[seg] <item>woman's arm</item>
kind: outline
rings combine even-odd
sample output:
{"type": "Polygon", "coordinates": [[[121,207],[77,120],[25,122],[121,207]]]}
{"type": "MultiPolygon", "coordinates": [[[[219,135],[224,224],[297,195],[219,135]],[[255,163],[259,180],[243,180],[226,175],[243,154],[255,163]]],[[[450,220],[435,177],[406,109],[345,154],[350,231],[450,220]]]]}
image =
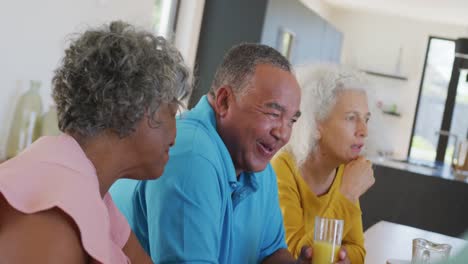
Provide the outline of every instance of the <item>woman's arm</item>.
{"type": "Polygon", "coordinates": [[[294,180],[295,165],[283,155],[278,155],[271,162],[277,176],[280,205],[282,213],[286,236],[286,241],[288,248],[292,255],[296,258],[300,255],[301,248],[306,245],[312,245],[313,238],[311,233],[306,234],[303,218],[303,212],[301,199],[295,179],[294,180]]]}
{"type": "MultiPolygon", "coordinates": [[[[363,231],[362,218],[361,214],[357,214],[359,215],[355,215],[353,219],[350,219],[351,227],[349,231],[345,237],[343,237],[343,246],[346,247],[351,263],[355,264],[364,263],[366,252],[364,245],[364,235],[363,231]]],[[[360,207],[358,202],[357,206],[360,207]]]]}
{"type": "Polygon", "coordinates": [[[125,253],[132,263],[152,264],[153,263],[151,259],[148,255],[144,250],[138,240],[135,234],[131,231],[129,238],[123,249],[124,253],[125,253]]]}
{"type": "Polygon", "coordinates": [[[78,229],[71,218],[58,208],[55,208],[32,214],[25,214],[16,210],[6,203],[4,199],[0,195],[0,209],[2,213],[0,220],[0,263],[39,263],[58,264],[62,263],[81,264],[89,262],[89,257],[82,247],[78,229]]]}

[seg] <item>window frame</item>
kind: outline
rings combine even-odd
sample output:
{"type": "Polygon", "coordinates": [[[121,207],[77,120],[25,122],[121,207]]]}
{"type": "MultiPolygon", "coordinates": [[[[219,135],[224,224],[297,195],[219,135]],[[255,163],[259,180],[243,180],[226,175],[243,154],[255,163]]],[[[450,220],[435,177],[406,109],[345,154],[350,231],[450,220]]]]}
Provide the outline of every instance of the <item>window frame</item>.
{"type": "MultiPolygon", "coordinates": [[[[444,109],[442,117],[440,130],[450,131],[452,119],[456,101],[457,89],[457,85],[452,85],[454,74],[454,70],[455,60],[452,69],[451,78],[449,81],[447,89],[447,96],[445,102],[444,109]]],[[[426,71],[427,63],[431,42],[434,39],[442,40],[451,41],[455,44],[455,39],[442,37],[433,36],[429,36],[427,44],[425,58],[419,88],[412,128],[409,144],[407,155],[407,159],[410,159],[411,150],[418,117],[421,97],[426,71]]],[[[447,150],[449,137],[439,134],[436,151],[436,157],[434,162],[442,164],[444,163],[445,155],[447,150]]]]}

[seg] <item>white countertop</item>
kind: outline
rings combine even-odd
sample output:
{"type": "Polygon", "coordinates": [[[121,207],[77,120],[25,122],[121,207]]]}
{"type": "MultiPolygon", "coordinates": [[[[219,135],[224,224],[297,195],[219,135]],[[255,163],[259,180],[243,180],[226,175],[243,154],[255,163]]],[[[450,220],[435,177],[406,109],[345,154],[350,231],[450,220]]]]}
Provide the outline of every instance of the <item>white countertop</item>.
{"type": "Polygon", "coordinates": [[[365,242],[366,254],[365,263],[372,264],[385,264],[388,259],[392,259],[411,260],[412,252],[412,240],[415,238],[423,238],[432,242],[437,243],[449,244],[452,246],[451,255],[452,256],[456,255],[459,251],[468,246],[468,241],[458,238],[448,236],[420,229],[407,226],[384,221],[381,221],[366,230],[365,235],[365,242]]]}

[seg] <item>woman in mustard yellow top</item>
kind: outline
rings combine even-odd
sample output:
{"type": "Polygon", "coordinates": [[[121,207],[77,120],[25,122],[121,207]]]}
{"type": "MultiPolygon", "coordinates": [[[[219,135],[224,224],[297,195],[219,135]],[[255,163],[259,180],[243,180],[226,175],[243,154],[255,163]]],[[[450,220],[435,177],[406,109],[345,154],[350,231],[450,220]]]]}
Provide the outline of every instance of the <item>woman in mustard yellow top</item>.
{"type": "Polygon", "coordinates": [[[298,79],[302,90],[301,116],[294,128],[288,145],[273,158],[272,163],[277,175],[280,201],[286,232],[286,239],[289,249],[293,255],[298,256],[303,245],[313,245],[314,220],[315,216],[343,219],[344,224],[342,248],[346,253],[348,263],[364,263],[365,253],[363,231],[359,198],[374,182],[373,172],[370,162],[360,155],[367,134],[367,125],[370,115],[368,108],[366,93],[363,89],[361,76],[353,71],[332,65],[303,66],[297,70],[298,79]]]}

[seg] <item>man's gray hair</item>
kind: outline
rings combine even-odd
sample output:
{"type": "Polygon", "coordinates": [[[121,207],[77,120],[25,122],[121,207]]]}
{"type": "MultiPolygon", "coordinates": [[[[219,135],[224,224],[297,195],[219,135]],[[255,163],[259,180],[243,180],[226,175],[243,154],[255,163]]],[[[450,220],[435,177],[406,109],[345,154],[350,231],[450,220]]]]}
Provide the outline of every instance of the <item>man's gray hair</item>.
{"type": "Polygon", "coordinates": [[[291,64],[283,55],[273,48],[262,44],[246,43],[242,43],[230,49],[225,56],[221,64],[217,70],[210,90],[210,94],[213,98],[218,88],[227,85],[231,87],[235,94],[240,94],[245,92],[244,89],[247,85],[255,71],[256,66],[260,64],[266,64],[274,66],[286,71],[291,72],[291,64]]]}
{"type": "Polygon", "coordinates": [[[117,20],[100,28],[88,30],[71,42],[60,65],[56,71],[52,81],[53,87],[53,97],[57,105],[59,127],[61,131],[78,135],[85,138],[96,135],[105,130],[113,131],[121,137],[129,135],[135,128],[137,123],[144,118],[145,114],[149,114],[151,127],[157,127],[159,122],[156,118],[156,114],[161,104],[170,103],[180,103],[192,87],[187,83],[189,72],[179,52],[162,37],[157,37],[148,31],[138,30],[128,24],[117,20]]]}
{"type": "Polygon", "coordinates": [[[338,65],[328,64],[313,64],[295,67],[298,81],[301,88],[301,118],[295,123],[290,140],[286,147],[287,150],[291,152],[299,166],[303,164],[310,154],[314,152],[316,148],[318,137],[317,123],[327,118],[335,105],[338,94],[345,90],[358,90],[366,93],[366,88],[367,82],[364,74],[353,69],[338,65]]]}

